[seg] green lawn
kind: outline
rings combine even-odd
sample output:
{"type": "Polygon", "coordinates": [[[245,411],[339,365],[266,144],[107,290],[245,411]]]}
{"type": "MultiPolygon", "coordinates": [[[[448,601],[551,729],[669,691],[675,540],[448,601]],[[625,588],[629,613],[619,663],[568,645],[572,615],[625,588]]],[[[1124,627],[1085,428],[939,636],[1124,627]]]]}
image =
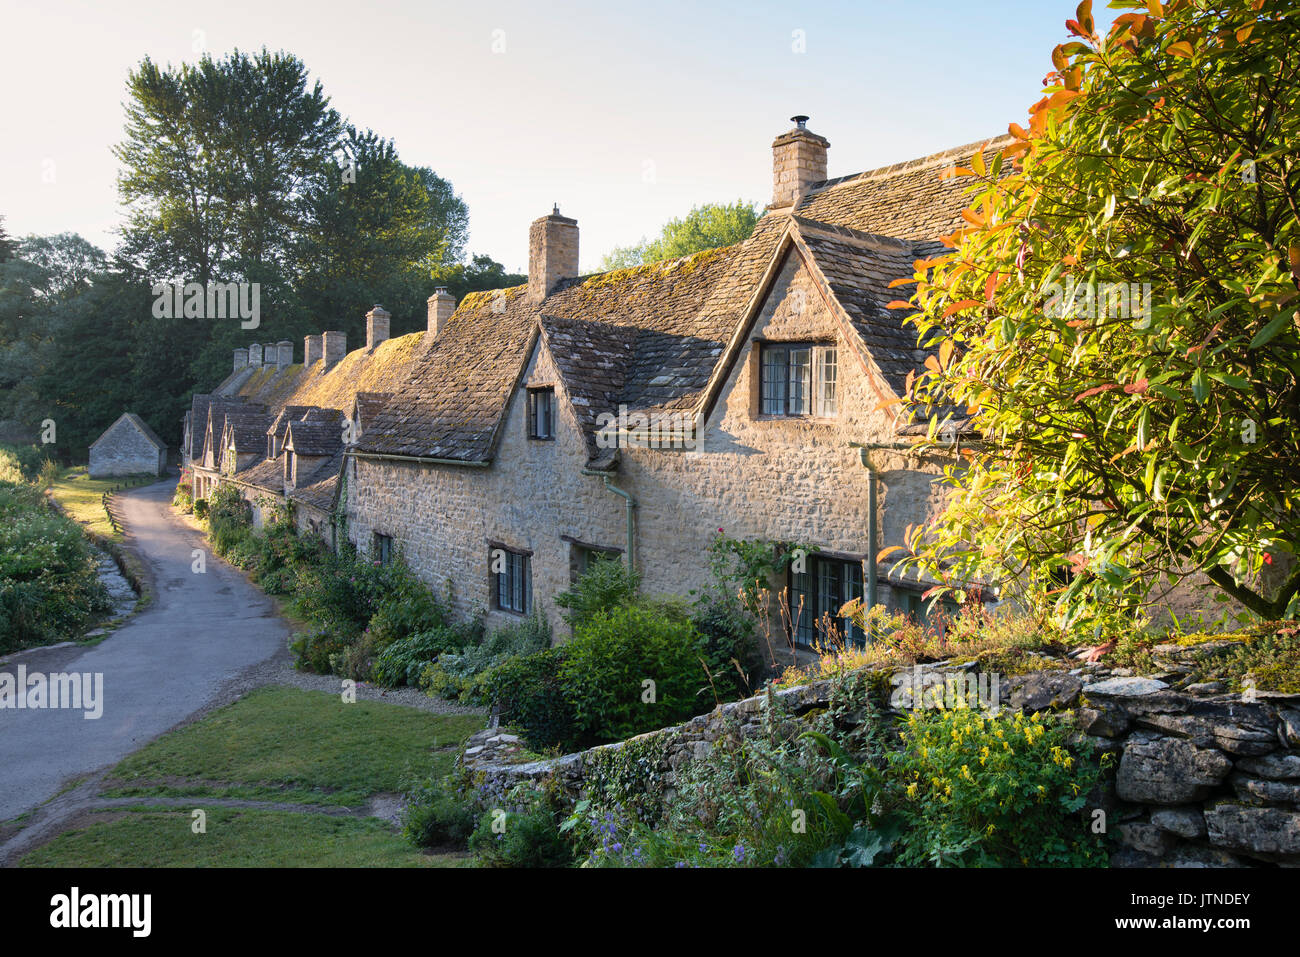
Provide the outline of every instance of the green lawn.
{"type": "Polygon", "coordinates": [[[212,808],[206,810],[205,833],[195,834],[190,810],[139,810],[105,813],[101,820],[63,834],[22,859],[22,867],[368,867],[463,866],[468,858],[460,855],[424,855],[377,818],[346,818],[291,812],[212,808]]]}
{"type": "Polygon", "coordinates": [[[461,742],[484,724],[481,716],[437,715],[404,706],[362,701],[347,705],[336,695],[283,687],[266,687],[146,746],[113,769],[104,782],[103,797],[140,797],[142,807],[107,809],[25,857],[24,866],[461,866],[463,855],[428,855],[412,846],[386,822],[376,817],[325,815],[310,808],[328,806],[362,809],[373,795],[402,792],[434,771],[448,771],[461,742]],[[215,798],[278,802],[305,806],[303,811],[204,806],[204,801],[215,798]],[[148,807],[150,796],[193,798],[193,808],[148,807]],[[191,833],[191,810],[203,809],[208,817],[206,834],[191,833]]]}
{"type": "Polygon", "coordinates": [[[435,715],[407,707],[363,701],[345,705],[339,696],[284,687],[267,687],[155,742],[121,762],[108,776],[109,796],[164,794],[288,801],[360,807],[372,793],[396,792],[433,770],[451,768],[455,746],[484,725],[481,716],[435,715]]]}
{"type": "Polygon", "coordinates": [[[58,478],[50,487],[50,494],[68,516],[76,520],[89,531],[115,541],[121,541],[120,533],[115,532],[102,505],[102,494],[121,485],[137,485],[147,481],[157,481],[154,476],[101,479],[88,478],[85,465],[61,470],[58,478]]]}

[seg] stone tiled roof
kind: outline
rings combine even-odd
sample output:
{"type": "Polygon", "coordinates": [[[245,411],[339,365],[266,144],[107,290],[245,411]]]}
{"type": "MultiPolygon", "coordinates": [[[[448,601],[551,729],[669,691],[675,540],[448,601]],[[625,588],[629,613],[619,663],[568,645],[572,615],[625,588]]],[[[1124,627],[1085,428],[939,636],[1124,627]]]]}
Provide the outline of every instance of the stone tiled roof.
{"type": "Polygon", "coordinates": [[[191,445],[190,454],[192,460],[200,460],[204,456],[206,438],[210,427],[218,439],[224,423],[225,412],[244,407],[243,399],[231,399],[212,394],[194,395],[192,400],[191,421],[191,445]]]}
{"type": "Polygon", "coordinates": [[[264,458],[266,450],[266,433],[271,421],[269,413],[263,411],[239,409],[226,412],[222,434],[224,441],[233,440],[237,454],[253,454],[264,458]]]}
{"type": "MultiPolygon", "coordinates": [[[[360,452],[472,463],[491,461],[506,409],[539,336],[552,354],[590,445],[597,415],[619,409],[695,411],[717,387],[722,361],[787,236],[803,250],[857,336],[862,353],[896,392],[902,389],[907,373],[925,360],[912,328],[903,326],[903,313],[884,309],[889,300],[907,298],[908,288],[889,289],[889,281],[913,273],[913,261],[941,249],[936,238],[956,228],[967,199],[961,178],[940,178],[944,167],[966,164],[981,144],[970,144],[920,159],[817,184],[788,215],[772,212],[760,219],[752,235],[742,243],[680,259],[563,281],[541,303],[528,300],[525,286],[468,294],[432,342],[422,332],[386,341],[371,353],[358,348],[327,370],[324,364],[237,372],[216,390],[280,412],[292,405],[361,411],[365,420],[360,452]]],[[[988,157],[1005,144],[1001,139],[989,142],[988,157]]]]}
{"type": "Polygon", "coordinates": [[[160,450],[166,450],[168,447],[141,417],[132,412],[124,413],[123,417],[138,429],[154,446],[160,450]]]}
{"type": "Polygon", "coordinates": [[[903,324],[907,310],[889,310],[886,305],[892,300],[905,300],[911,294],[912,286],[889,288],[890,281],[912,274],[916,255],[912,243],[842,228],[828,229],[799,217],[796,221],[799,240],[804,244],[835,299],[845,311],[869,357],[897,394],[902,394],[908,373],[923,363],[926,353],[918,348],[916,327],[903,324]]]}
{"type": "Polygon", "coordinates": [[[293,450],[296,454],[311,456],[332,456],[342,448],[342,435],[337,423],[328,421],[313,421],[301,420],[290,423],[285,440],[285,448],[293,450]]]}
{"type": "Polygon", "coordinates": [[[391,397],[393,393],[381,392],[358,392],[355,401],[357,421],[365,429],[365,423],[371,422],[391,397]]]}
{"type": "Polygon", "coordinates": [[[240,471],[237,476],[237,480],[243,484],[255,487],[277,494],[282,494],[283,488],[283,479],[284,459],[281,455],[273,458],[263,458],[254,464],[240,471]]]}
{"type": "Polygon", "coordinates": [[[624,395],[624,388],[636,341],[645,333],[632,327],[546,316],[542,320],[542,335],[561,377],[581,431],[587,443],[589,459],[597,459],[600,453],[595,438],[598,417],[605,412],[616,413],[624,395]]]}
{"type": "Polygon", "coordinates": [[[1004,134],[991,140],[967,144],[917,159],[816,184],[797,204],[794,215],[830,224],[912,240],[933,240],[954,229],[969,201],[965,191],[970,182],[968,177],[941,178],[942,171],[949,166],[969,166],[970,157],[987,143],[989,147],[983,154],[989,164],[995,155],[1013,140],[1004,134]]]}
{"type": "Polygon", "coordinates": [[[325,512],[332,512],[337,489],[338,478],[344,462],[344,456],[341,449],[321,464],[308,478],[305,484],[301,481],[289,496],[291,500],[305,504],[325,512]]]}
{"type": "Polygon", "coordinates": [[[278,445],[282,446],[289,425],[292,421],[300,419],[310,411],[311,407],[299,405],[288,405],[279,410],[267,431],[269,435],[274,435],[278,445]]]}

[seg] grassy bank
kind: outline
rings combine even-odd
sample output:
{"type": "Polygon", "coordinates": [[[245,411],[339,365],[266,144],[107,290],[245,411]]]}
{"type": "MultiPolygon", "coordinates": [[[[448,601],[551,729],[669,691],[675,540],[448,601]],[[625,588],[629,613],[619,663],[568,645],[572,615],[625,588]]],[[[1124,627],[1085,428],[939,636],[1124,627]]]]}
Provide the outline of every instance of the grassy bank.
{"type": "Polygon", "coordinates": [[[20,864],[33,867],[184,866],[460,866],[465,855],[429,855],[412,848],[388,821],[365,813],[376,797],[395,795],[432,768],[447,771],[463,739],[483,725],[481,717],[432,714],[411,708],[374,702],[344,703],[338,695],[269,686],[161,738],[121,762],[105,779],[100,797],[140,797],[137,807],[105,807],[91,812],[72,829],[27,855],[20,864]],[[204,804],[216,800],[278,803],[280,808],[228,807],[204,804]],[[193,799],[182,808],[150,806],[159,797],[193,799]],[[192,811],[198,809],[206,814],[206,833],[194,834],[192,811]],[[322,814],[323,807],[351,809],[352,814],[322,814]]]}

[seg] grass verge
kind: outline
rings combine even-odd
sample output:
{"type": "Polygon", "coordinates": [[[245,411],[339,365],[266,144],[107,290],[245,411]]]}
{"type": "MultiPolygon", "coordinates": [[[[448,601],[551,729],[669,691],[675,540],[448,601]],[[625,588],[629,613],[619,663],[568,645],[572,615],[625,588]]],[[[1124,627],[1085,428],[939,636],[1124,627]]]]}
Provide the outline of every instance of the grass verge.
{"type": "Polygon", "coordinates": [[[380,819],[344,817],[277,811],[213,808],[206,810],[205,833],[195,833],[191,811],[164,809],[116,810],[92,815],[83,825],[66,832],[24,858],[21,865],[32,867],[403,867],[464,865],[464,856],[420,854],[380,819]]]}

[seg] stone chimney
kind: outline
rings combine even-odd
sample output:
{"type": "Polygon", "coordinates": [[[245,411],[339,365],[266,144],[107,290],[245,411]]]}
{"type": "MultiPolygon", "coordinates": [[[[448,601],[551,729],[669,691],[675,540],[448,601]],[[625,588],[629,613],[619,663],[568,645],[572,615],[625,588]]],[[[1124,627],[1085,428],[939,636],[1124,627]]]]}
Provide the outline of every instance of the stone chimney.
{"type": "Polygon", "coordinates": [[[327,331],[322,333],[323,341],[323,350],[326,370],[330,369],[345,357],[347,353],[346,338],[346,333],[342,331],[327,331]]]}
{"type": "Polygon", "coordinates": [[[793,206],[812,184],[827,179],[827,150],[830,144],[826,139],[808,130],[806,126],[808,116],[798,115],[791,118],[797,124],[793,129],[777,137],[772,144],[774,188],[771,208],[776,209],[793,206]]]}
{"type": "Polygon", "coordinates": [[[323,340],[321,334],[306,336],[304,340],[304,364],[309,367],[319,360],[323,357],[323,340]]]}
{"type": "Polygon", "coordinates": [[[529,238],[528,294],[530,301],[541,302],[552,290],[559,281],[578,276],[579,246],[579,232],[576,220],[561,216],[557,205],[551,214],[538,219],[531,224],[529,238]]]}
{"type": "Polygon", "coordinates": [[[237,348],[233,350],[233,371],[237,372],[249,365],[249,351],[245,348],[237,348]]]}
{"type": "Polygon", "coordinates": [[[264,366],[273,367],[276,365],[277,350],[275,343],[263,343],[262,362],[264,366]]]}
{"type": "Polygon", "coordinates": [[[389,338],[391,314],[380,305],[376,304],[373,309],[366,314],[366,333],[367,339],[366,346],[368,351],[372,351],[381,343],[389,338]]]}
{"type": "Polygon", "coordinates": [[[253,343],[248,348],[248,365],[255,368],[260,368],[263,362],[263,346],[259,343],[253,343]]]}
{"type": "Polygon", "coordinates": [[[293,364],[293,343],[289,340],[282,340],[277,343],[277,357],[276,366],[277,370],[282,370],[293,364]]]}
{"type": "Polygon", "coordinates": [[[436,287],[434,295],[428,298],[427,338],[431,339],[437,336],[444,327],[456,308],[456,300],[448,291],[446,287],[436,287]]]}

